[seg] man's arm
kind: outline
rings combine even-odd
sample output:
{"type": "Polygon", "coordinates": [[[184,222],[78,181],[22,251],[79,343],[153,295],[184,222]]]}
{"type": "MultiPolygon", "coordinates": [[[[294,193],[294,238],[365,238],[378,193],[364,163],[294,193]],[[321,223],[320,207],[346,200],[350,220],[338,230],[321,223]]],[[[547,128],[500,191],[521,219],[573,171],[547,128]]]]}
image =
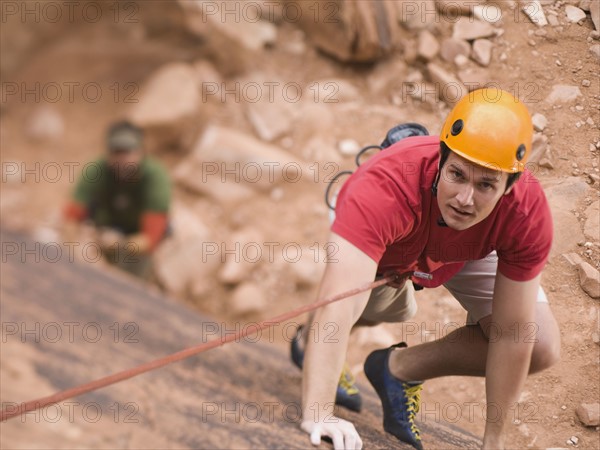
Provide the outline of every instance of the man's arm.
{"type": "Polygon", "coordinates": [[[540,280],[540,276],[525,282],[513,281],[498,272],[496,277],[493,302],[492,323],[486,369],[487,418],[483,448],[498,449],[504,448],[503,430],[510,419],[510,410],[516,407],[528,373],[535,337],[531,335],[531,327],[535,322],[535,307],[540,280]]]}
{"type": "MultiPolygon", "coordinates": [[[[370,291],[368,291],[326,306],[316,311],[313,322],[308,331],[308,339],[304,363],[303,380],[303,416],[302,429],[310,434],[313,445],[318,445],[322,436],[328,436],[333,439],[335,449],[348,449],[361,448],[362,443],[352,424],[339,418],[333,417],[333,410],[336,388],[344,363],[351,329],[362,313],[369,299],[370,291]]],[[[335,233],[331,233],[330,240],[334,245],[330,247],[336,250],[328,256],[328,261],[319,292],[319,300],[345,291],[374,280],[376,273],[377,263],[353,245],[335,233]]]]}

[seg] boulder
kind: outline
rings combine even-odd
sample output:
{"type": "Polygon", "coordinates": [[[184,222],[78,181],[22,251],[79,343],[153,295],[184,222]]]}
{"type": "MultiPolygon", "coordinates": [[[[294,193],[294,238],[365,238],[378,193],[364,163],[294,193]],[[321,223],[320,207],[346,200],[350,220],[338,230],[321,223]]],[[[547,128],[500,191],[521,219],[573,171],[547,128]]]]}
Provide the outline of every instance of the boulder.
{"type": "Polygon", "coordinates": [[[586,13],[581,9],[575,6],[567,4],[565,7],[565,13],[567,17],[568,22],[575,23],[576,23],[586,18],[586,13]]]}
{"type": "Polygon", "coordinates": [[[228,312],[236,316],[241,316],[245,315],[262,313],[267,308],[268,304],[266,296],[263,290],[257,285],[251,282],[247,282],[236,288],[231,295],[228,304],[228,312]]]}
{"type": "Polygon", "coordinates": [[[201,102],[197,75],[193,66],[182,63],[172,63],[164,66],[154,72],[141,88],[139,102],[134,104],[128,114],[130,120],[147,131],[154,146],[189,145],[189,141],[196,132],[197,124],[197,116],[201,102]]]}
{"type": "Polygon", "coordinates": [[[342,139],[338,144],[338,149],[340,153],[344,156],[356,156],[360,149],[360,145],[356,140],[352,139],[342,139]]]}
{"type": "Polygon", "coordinates": [[[541,159],[545,157],[547,153],[548,147],[548,137],[541,133],[535,133],[532,140],[532,149],[531,154],[528,160],[528,163],[539,163],[541,159]]]}
{"type": "Polygon", "coordinates": [[[351,81],[338,78],[331,78],[329,79],[321,79],[310,83],[306,87],[304,92],[310,92],[311,97],[317,102],[328,103],[337,103],[361,100],[361,95],[357,86],[353,83],[351,81]]]}
{"type": "MultiPolygon", "coordinates": [[[[221,89],[223,81],[221,75],[213,65],[213,64],[208,61],[201,59],[194,62],[192,66],[196,74],[197,81],[201,92],[205,92],[209,84],[221,89]]],[[[214,98],[220,101],[220,97],[216,96],[206,96],[208,98],[214,98]]],[[[205,97],[202,97],[202,102],[205,102],[205,97]]]]}
{"type": "Polygon", "coordinates": [[[464,40],[453,38],[447,38],[442,41],[440,51],[440,55],[446,62],[454,63],[458,55],[468,56],[471,52],[471,48],[468,42],[464,40]]]}
{"type": "Polygon", "coordinates": [[[301,257],[296,261],[296,259],[288,261],[291,267],[293,276],[298,287],[310,287],[318,284],[322,277],[325,267],[322,256],[319,251],[315,252],[315,248],[303,247],[301,249],[301,257]]]}
{"type": "Polygon", "coordinates": [[[418,51],[417,49],[418,56],[427,61],[431,60],[438,54],[440,47],[437,40],[432,33],[427,30],[423,30],[419,33],[418,40],[418,51]]]}
{"type": "Polygon", "coordinates": [[[486,22],[476,19],[461,17],[455,22],[452,37],[456,39],[468,40],[472,40],[494,36],[496,32],[493,26],[486,22]]]}
{"type": "Polygon", "coordinates": [[[392,52],[400,43],[400,36],[397,24],[398,2],[391,0],[384,0],[373,2],[351,2],[340,0],[324,2],[308,2],[299,0],[287,2],[287,6],[294,5],[298,18],[297,23],[305,32],[309,40],[318,48],[325,53],[341,61],[348,62],[370,62],[375,61],[392,52]]]}
{"type": "Polygon", "coordinates": [[[491,60],[492,51],[493,45],[491,41],[487,39],[477,39],[473,42],[472,51],[472,57],[476,62],[485,67],[486,67],[490,64],[491,60]]]}
{"type": "Polygon", "coordinates": [[[247,228],[232,234],[228,241],[223,243],[224,252],[221,259],[224,264],[219,272],[218,277],[219,281],[225,284],[238,284],[248,279],[252,273],[260,264],[263,258],[263,253],[268,250],[264,246],[264,239],[259,231],[247,228]]]}
{"type": "Polygon", "coordinates": [[[172,208],[170,218],[174,232],[172,236],[158,246],[153,256],[154,273],[159,283],[171,294],[183,296],[187,294],[192,285],[200,280],[206,280],[212,278],[219,264],[220,250],[209,229],[200,218],[182,205],[175,203],[172,208]]]}
{"type": "Polygon", "coordinates": [[[600,201],[594,201],[585,211],[586,220],[584,227],[584,233],[588,239],[590,239],[596,242],[600,242],[600,201]]]}
{"type": "Polygon", "coordinates": [[[502,18],[502,10],[498,6],[492,5],[475,5],[473,8],[473,15],[478,19],[489,23],[496,24],[501,22],[502,18]]]}
{"type": "Polygon", "coordinates": [[[600,403],[592,403],[594,404],[586,403],[581,403],[576,410],[576,413],[581,422],[586,426],[590,427],[600,425],[600,403]]]}
{"type": "Polygon", "coordinates": [[[429,76],[431,80],[435,85],[436,91],[440,99],[451,105],[457,102],[468,92],[464,84],[460,81],[452,74],[447,71],[440,66],[434,63],[429,63],[427,66],[429,76]]]}
{"type": "Polygon", "coordinates": [[[371,92],[377,94],[382,92],[387,93],[394,91],[401,88],[407,76],[407,65],[402,59],[397,58],[386,61],[383,61],[375,66],[368,76],[367,83],[371,92]]]}
{"type": "Polygon", "coordinates": [[[458,15],[463,15],[467,16],[472,14],[474,7],[477,2],[469,0],[435,0],[435,4],[436,8],[442,15],[451,17],[455,17],[458,15]]]}
{"type": "Polygon", "coordinates": [[[491,80],[489,71],[481,67],[472,67],[463,69],[458,72],[458,76],[461,81],[466,85],[469,91],[481,88],[487,85],[491,80]]]}
{"type": "Polygon", "coordinates": [[[596,31],[600,31],[600,0],[593,0],[590,4],[590,14],[596,31]]]}
{"type": "Polygon", "coordinates": [[[568,85],[554,85],[550,93],[546,98],[545,101],[551,104],[572,102],[582,95],[582,94],[578,86],[568,85]]]}
{"type": "Polygon", "coordinates": [[[532,117],[532,121],[535,131],[542,132],[545,128],[547,125],[548,121],[546,117],[543,114],[539,113],[535,113],[532,117]]]}
{"type": "Polygon", "coordinates": [[[191,33],[209,42],[211,54],[217,62],[218,66],[228,74],[238,73],[250,67],[254,67],[261,55],[261,51],[265,46],[275,44],[277,37],[277,27],[272,23],[265,20],[255,20],[257,14],[253,15],[248,11],[240,6],[243,2],[218,2],[177,0],[184,12],[185,27],[191,33]]]}
{"type": "Polygon", "coordinates": [[[528,16],[532,23],[536,24],[537,26],[542,27],[548,24],[545,13],[539,0],[529,0],[525,1],[522,7],[522,11],[528,16]]]}
{"type": "Polygon", "coordinates": [[[297,182],[307,170],[287,153],[272,145],[264,143],[240,131],[215,125],[210,125],[196,143],[191,154],[174,169],[174,179],[186,187],[224,203],[234,203],[252,196],[254,191],[259,192],[269,191],[282,181],[297,182]]]}
{"type": "Polygon", "coordinates": [[[545,185],[544,189],[553,218],[554,226],[554,240],[551,252],[551,256],[559,255],[573,250],[584,238],[579,222],[571,211],[576,207],[577,203],[588,195],[591,189],[588,184],[578,177],[568,177],[550,182],[545,185]]]}
{"type": "Polygon", "coordinates": [[[588,263],[583,261],[578,264],[578,269],[580,284],[583,290],[592,298],[596,299],[600,298],[600,272],[588,263]]]}
{"type": "MultiPolygon", "coordinates": [[[[433,25],[440,18],[435,14],[436,8],[434,0],[423,0],[418,2],[410,1],[395,1],[394,4],[397,10],[397,17],[399,22],[408,30],[413,31],[427,28],[433,25]]],[[[405,43],[405,50],[407,47],[405,43]]]]}
{"type": "Polygon", "coordinates": [[[61,114],[53,107],[46,105],[35,107],[30,115],[26,118],[25,125],[25,133],[28,138],[34,141],[41,142],[46,142],[59,140],[64,136],[65,124],[61,114]]]}

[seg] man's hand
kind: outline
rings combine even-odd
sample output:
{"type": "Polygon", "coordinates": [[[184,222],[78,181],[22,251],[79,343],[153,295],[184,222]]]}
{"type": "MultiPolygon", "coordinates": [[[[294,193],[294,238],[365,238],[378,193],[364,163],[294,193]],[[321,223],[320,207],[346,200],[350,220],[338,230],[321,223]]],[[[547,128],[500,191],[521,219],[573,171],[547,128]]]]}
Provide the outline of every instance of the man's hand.
{"type": "Polygon", "coordinates": [[[124,239],[124,235],[118,231],[110,228],[103,228],[98,231],[97,238],[99,244],[104,251],[113,251],[117,248],[123,243],[124,239]]]}
{"type": "Polygon", "coordinates": [[[326,436],[332,439],[335,450],[358,450],[362,449],[362,441],[355,428],[352,423],[334,416],[331,416],[321,421],[317,422],[310,420],[304,420],[301,424],[301,428],[310,435],[311,444],[315,446],[320,445],[322,436],[326,436]]]}

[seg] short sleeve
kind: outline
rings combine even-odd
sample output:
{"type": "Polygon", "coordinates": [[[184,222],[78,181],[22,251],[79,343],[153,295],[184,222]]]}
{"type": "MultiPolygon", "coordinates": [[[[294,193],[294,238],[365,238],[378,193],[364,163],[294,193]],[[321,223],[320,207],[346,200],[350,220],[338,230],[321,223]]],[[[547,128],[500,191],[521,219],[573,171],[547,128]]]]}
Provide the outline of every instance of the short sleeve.
{"type": "Polygon", "coordinates": [[[108,168],[103,160],[99,160],[85,165],[76,186],[73,197],[76,203],[87,206],[88,207],[94,200],[100,188],[101,183],[105,176],[105,172],[108,168]]]}
{"type": "Polygon", "coordinates": [[[344,238],[366,254],[378,264],[381,259],[387,246],[407,235],[415,221],[415,217],[404,194],[398,185],[384,174],[378,174],[374,171],[354,174],[346,183],[340,192],[336,205],[336,218],[332,226],[332,231],[344,238]]]}
{"type": "Polygon", "coordinates": [[[168,212],[171,199],[171,186],[169,177],[165,169],[158,163],[150,160],[148,163],[147,183],[144,198],[144,202],[145,210],[148,211],[164,213],[168,212]]]}
{"type": "Polygon", "coordinates": [[[529,281],[541,273],[549,257],[553,238],[553,226],[551,212],[544,194],[536,179],[530,179],[531,185],[530,197],[534,199],[528,203],[532,204],[524,211],[520,211],[511,216],[511,221],[507,223],[508,231],[508,236],[498,249],[498,270],[507,277],[516,281],[529,281]]]}

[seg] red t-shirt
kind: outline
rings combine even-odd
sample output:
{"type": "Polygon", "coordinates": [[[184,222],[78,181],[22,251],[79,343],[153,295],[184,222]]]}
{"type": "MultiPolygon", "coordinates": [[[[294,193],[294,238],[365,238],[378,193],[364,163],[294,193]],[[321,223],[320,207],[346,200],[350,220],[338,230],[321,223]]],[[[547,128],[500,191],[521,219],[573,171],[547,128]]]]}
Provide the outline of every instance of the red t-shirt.
{"type": "Polygon", "coordinates": [[[406,138],[369,159],[346,182],[339,194],[336,205],[336,217],[331,230],[346,239],[378,263],[378,274],[393,271],[401,273],[417,270],[432,274],[433,280],[413,279],[417,283],[426,287],[436,287],[446,282],[464,266],[465,261],[482,259],[495,249],[498,255],[498,270],[511,280],[526,281],[538,275],[548,259],[553,233],[551,214],[543,191],[538,181],[530,172],[526,171],[508,195],[503,195],[489,216],[479,223],[465,230],[459,231],[438,224],[441,214],[432,188],[438,168],[440,140],[435,136],[406,138]]]}

